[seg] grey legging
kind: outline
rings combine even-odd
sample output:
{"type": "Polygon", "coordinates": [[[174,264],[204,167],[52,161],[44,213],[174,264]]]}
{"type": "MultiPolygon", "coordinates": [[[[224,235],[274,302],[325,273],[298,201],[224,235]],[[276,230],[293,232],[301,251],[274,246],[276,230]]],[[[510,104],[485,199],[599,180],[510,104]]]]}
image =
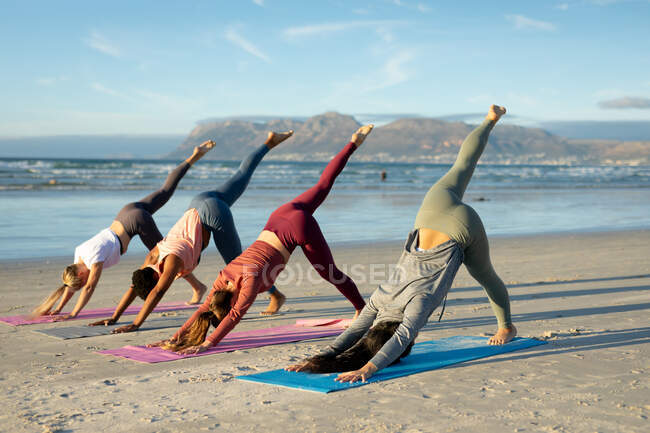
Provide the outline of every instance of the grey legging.
{"type": "Polygon", "coordinates": [[[158,242],[164,238],[157,227],[152,215],[164,205],[172,196],[178,184],[190,167],[189,163],[183,162],[172,171],[168,176],[162,187],[139,201],[130,203],[125,206],[120,210],[115,219],[123,225],[126,232],[130,238],[139,235],[144,245],[150,250],[154,248],[158,242]]]}
{"type": "Polygon", "coordinates": [[[461,201],[479,159],[487,143],[489,133],[495,125],[494,121],[486,120],[469,134],[461,146],[457,159],[449,171],[431,187],[425,196],[415,221],[414,229],[426,228],[443,232],[459,244],[464,251],[464,262],[469,272],[485,289],[500,328],[512,325],[511,319],[509,299],[506,287],[493,268],[490,258],[488,241],[482,221],[474,209],[461,201]]]}
{"type": "MultiPolygon", "coordinates": [[[[237,171],[226,182],[219,186],[215,190],[203,192],[192,199],[189,208],[197,209],[200,220],[204,227],[211,232],[215,244],[225,263],[228,264],[242,253],[241,243],[230,208],[245,190],[256,168],[268,151],[268,147],[264,144],[258,147],[242,161],[237,171]]],[[[276,289],[272,287],[268,292],[273,293],[276,289]]]]}

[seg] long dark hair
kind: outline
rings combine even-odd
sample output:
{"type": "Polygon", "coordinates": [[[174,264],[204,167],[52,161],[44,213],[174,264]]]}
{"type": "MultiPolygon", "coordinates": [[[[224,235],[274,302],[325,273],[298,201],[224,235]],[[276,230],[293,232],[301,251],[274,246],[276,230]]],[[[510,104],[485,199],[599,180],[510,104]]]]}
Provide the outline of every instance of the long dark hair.
{"type": "MultiPolygon", "coordinates": [[[[308,371],[314,373],[328,373],[352,371],[359,369],[372,359],[375,355],[392,336],[401,323],[398,321],[386,321],[372,327],[365,336],[358,341],[355,345],[340,354],[327,356],[317,355],[308,359],[303,371],[308,371]]],[[[402,354],[391,365],[395,364],[402,358],[409,354],[414,343],[412,341],[402,354]]]]}
{"type": "Polygon", "coordinates": [[[194,321],[187,331],[183,334],[178,342],[166,344],[160,347],[167,350],[176,351],[181,350],[185,348],[202,344],[205,340],[210,325],[218,327],[221,320],[229,313],[231,308],[230,304],[232,299],[232,292],[228,291],[217,291],[212,297],[209,302],[209,306],[210,310],[203,313],[194,321]]]}

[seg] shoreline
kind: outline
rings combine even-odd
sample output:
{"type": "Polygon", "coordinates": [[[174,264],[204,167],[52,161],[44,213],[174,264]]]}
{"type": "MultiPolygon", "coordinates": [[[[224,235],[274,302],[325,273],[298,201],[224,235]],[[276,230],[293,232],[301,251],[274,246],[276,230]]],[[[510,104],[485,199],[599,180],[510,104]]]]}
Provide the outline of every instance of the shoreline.
{"type": "MultiPolygon", "coordinates": [[[[510,234],[488,234],[488,240],[507,239],[522,239],[549,238],[562,238],[568,236],[587,236],[591,235],[626,234],[637,232],[650,232],[650,227],[632,227],[630,228],[612,228],[607,230],[596,228],[589,228],[578,230],[573,230],[546,232],[516,233],[510,234]]],[[[395,246],[397,244],[399,247],[405,241],[406,233],[403,239],[392,239],[370,242],[362,240],[327,242],[332,249],[341,248],[346,248],[361,249],[371,245],[380,248],[395,246]]],[[[0,266],[4,265],[19,264],[42,263],[48,264],[55,263],[68,265],[70,255],[12,258],[0,258],[0,266]]],[[[141,259],[145,256],[144,252],[127,253],[120,261],[141,259]]],[[[216,254],[218,257],[218,252],[211,248],[213,246],[211,243],[203,254],[216,254]]],[[[245,250],[249,245],[241,245],[245,250]]]]}

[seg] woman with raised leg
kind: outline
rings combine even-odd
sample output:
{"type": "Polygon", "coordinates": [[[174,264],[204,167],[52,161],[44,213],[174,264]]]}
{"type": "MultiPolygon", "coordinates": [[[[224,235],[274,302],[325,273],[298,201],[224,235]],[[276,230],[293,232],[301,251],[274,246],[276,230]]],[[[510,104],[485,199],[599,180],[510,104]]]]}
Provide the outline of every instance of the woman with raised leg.
{"type": "Polygon", "coordinates": [[[150,345],[158,346],[184,354],[200,353],[217,344],[235,327],[260,293],[268,290],[284,267],[295,248],[300,246],[308,259],[320,276],[335,286],[353,305],[357,316],[366,304],[353,281],[336,267],[329,247],[313,214],[328,195],[337,177],[342,171],[351,155],[363,142],[372,129],[372,125],[360,127],[352,137],[350,142],[328,163],[316,185],[274,211],[269,218],[266,225],[254,243],[220,272],[206,301],[175,334],[172,338],[150,345]],[[217,328],[206,338],[210,323],[217,328]]]}
{"type": "Polygon", "coordinates": [[[507,289],[492,267],[487,237],[481,219],[473,209],[461,201],[493,127],[505,112],[505,108],[493,105],[483,123],[466,138],[452,167],[426,194],[415,221],[414,228],[409,234],[399,261],[389,281],[379,286],[358,318],[323,352],[301,363],[286,368],[290,371],[304,371],[317,373],[342,372],[336,380],[343,382],[365,381],[377,371],[396,362],[408,354],[418,333],[433,312],[445,299],[458,269],[464,262],[470,274],[485,288],[498,323],[498,331],[489,339],[488,344],[504,344],[516,337],[516,328],[512,323],[507,289]]]}
{"type": "MultiPolygon", "coordinates": [[[[201,193],[192,199],[189,208],[168,233],[148,254],[142,267],[133,273],[132,286],[126,291],[111,318],[96,322],[90,325],[107,325],[114,324],[125,310],[138,296],[146,301],[133,323],[113,330],[114,333],[129,332],[138,329],[162,298],[175,279],[189,274],[198,264],[202,250],[206,248],[212,235],[215,245],[227,265],[242,252],[240,240],[230,208],[245,190],[256,168],[268,151],[290,137],[293,131],[283,133],[269,132],[265,143],[259,146],[242,161],[237,171],[223,184],[213,190],[201,193]]],[[[280,299],[285,297],[274,287],[271,296],[280,299]]],[[[204,290],[192,301],[197,303],[201,300],[204,290]]]]}
{"type": "MultiPolygon", "coordinates": [[[[161,188],[138,201],[125,205],[119,212],[110,226],[75,248],[74,264],[67,266],[63,273],[63,285],[46,298],[40,306],[33,310],[32,316],[53,315],[58,314],[75,293],[81,289],[81,294],[75,307],[69,315],[58,317],[54,320],[63,320],[76,317],[89,301],[99,281],[102,271],[118,263],[122,254],[126,253],[131,239],[137,235],[148,249],[152,250],[163,237],[153,218],[153,214],[168,202],[180,182],[191,166],[205,155],[216,144],[211,139],[194,148],[193,154],[170,173],[161,188]],[[52,307],[60,297],[61,299],[57,307],[52,311],[52,307]]],[[[194,294],[191,302],[198,303],[207,288],[189,273],[185,278],[192,286],[194,294]]]]}

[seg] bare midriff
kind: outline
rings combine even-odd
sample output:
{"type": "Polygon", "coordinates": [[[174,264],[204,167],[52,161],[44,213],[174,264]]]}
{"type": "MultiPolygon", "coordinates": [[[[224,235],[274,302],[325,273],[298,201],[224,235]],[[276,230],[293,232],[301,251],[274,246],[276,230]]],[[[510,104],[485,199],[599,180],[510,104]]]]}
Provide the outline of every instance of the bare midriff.
{"type": "Polygon", "coordinates": [[[423,250],[427,250],[433,248],[452,239],[446,234],[442,232],[436,230],[425,228],[419,228],[419,243],[418,247],[423,250]]]}
{"type": "Polygon", "coordinates": [[[270,245],[281,253],[285,260],[285,264],[290,259],[290,253],[287,249],[282,243],[278,237],[274,232],[267,230],[263,230],[258,237],[257,240],[262,241],[270,245]]]}
{"type": "Polygon", "coordinates": [[[131,238],[127,233],[123,225],[118,220],[114,220],[110,226],[109,229],[118,236],[120,240],[122,249],[121,254],[125,254],[128,248],[131,238]]]}

